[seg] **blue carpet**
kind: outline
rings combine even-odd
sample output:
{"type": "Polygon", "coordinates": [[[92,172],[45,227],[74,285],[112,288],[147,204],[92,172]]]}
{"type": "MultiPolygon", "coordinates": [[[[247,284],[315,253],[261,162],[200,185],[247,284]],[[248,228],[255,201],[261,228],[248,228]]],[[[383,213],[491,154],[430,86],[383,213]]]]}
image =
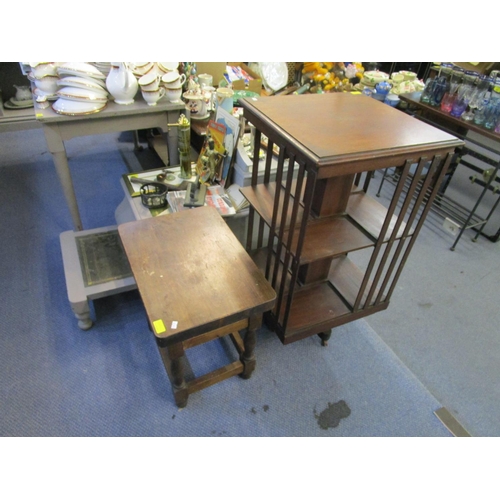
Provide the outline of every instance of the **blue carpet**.
{"type": "MultiPolygon", "coordinates": [[[[322,347],[317,336],[284,347],[274,333],[263,327],[259,333],[256,350],[257,368],[250,380],[235,377],[190,396],[187,407],[181,411],[176,407],[168,380],[152,334],[148,329],[141,301],[136,291],[93,301],[93,313],[97,323],[86,333],[78,328],[67,299],[58,234],[72,228],[71,220],[49,155],[34,148],[33,154],[21,163],[0,159],[0,195],[2,202],[0,272],[1,286],[0,361],[0,435],[5,436],[406,436],[447,436],[451,435],[432,413],[441,406],[364,321],[360,320],[334,330],[328,347],[322,347]]],[[[84,227],[91,228],[114,224],[114,210],[124,197],[118,180],[126,170],[113,137],[101,136],[70,141],[68,152],[84,227]]],[[[233,354],[226,342],[214,342],[188,351],[188,356],[197,375],[233,354]]],[[[15,134],[3,134],[2,146],[15,134]]]]}

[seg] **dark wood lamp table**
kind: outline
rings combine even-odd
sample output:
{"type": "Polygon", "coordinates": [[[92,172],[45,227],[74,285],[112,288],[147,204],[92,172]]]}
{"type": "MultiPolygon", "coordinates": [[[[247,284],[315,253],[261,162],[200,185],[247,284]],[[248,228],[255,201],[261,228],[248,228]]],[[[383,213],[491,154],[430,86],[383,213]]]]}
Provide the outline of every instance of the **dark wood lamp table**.
{"type": "Polygon", "coordinates": [[[276,296],[274,291],[217,211],[211,207],[200,207],[164,216],[125,223],[119,226],[118,230],[144,305],[150,326],[154,334],[173,389],[176,404],[180,407],[186,406],[189,395],[235,375],[248,379],[255,368],[254,348],[256,341],[256,331],[261,325],[263,313],[273,308],[276,296]],[[228,365],[188,381],[184,378],[184,370],[187,359],[184,352],[191,347],[228,335],[239,354],[239,359],[228,365]],[[238,332],[245,330],[243,340],[238,332]]]}

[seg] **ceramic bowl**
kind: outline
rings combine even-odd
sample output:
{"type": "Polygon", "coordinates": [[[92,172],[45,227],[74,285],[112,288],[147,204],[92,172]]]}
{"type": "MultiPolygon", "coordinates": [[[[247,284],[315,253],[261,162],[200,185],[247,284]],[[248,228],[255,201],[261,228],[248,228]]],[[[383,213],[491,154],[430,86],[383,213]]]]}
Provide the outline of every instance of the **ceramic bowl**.
{"type": "Polygon", "coordinates": [[[390,94],[386,96],[385,95],[384,103],[385,103],[393,107],[395,107],[399,104],[400,100],[398,96],[394,94],[390,94]]]}
{"type": "Polygon", "coordinates": [[[67,76],[66,77],[60,78],[57,82],[60,87],[64,87],[68,86],[80,88],[84,88],[102,92],[108,95],[107,91],[104,86],[105,85],[104,81],[100,80],[100,81],[89,77],[67,76]]]}
{"type": "Polygon", "coordinates": [[[401,83],[404,79],[404,75],[398,72],[399,73],[392,73],[391,78],[394,83],[401,83]]]}
{"type": "Polygon", "coordinates": [[[416,73],[409,71],[403,70],[399,72],[403,75],[405,81],[412,81],[416,79],[417,75],[416,73]]]}
{"type": "Polygon", "coordinates": [[[380,101],[383,102],[385,100],[386,96],[385,94],[381,94],[374,92],[371,96],[375,99],[380,101]]]}
{"type": "Polygon", "coordinates": [[[54,93],[45,92],[36,87],[33,89],[33,93],[38,99],[38,97],[42,98],[46,98],[49,100],[56,100],[58,96],[56,95],[58,94],[54,93]]]}
{"type": "Polygon", "coordinates": [[[75,116],[84,115],[95,113],[100,111],[105,108],[107,103],[100,103],[88,102],[74,101],[63,98],[59,98],[53,103],[52,108],[56,113],[63,115],[75,116]]]}
{"type": "Polygon", "coordinates": [[[76,87],[63,87],[58,90],[57,93],[58,96],[66,99],[74,101],[93,102],[99,102],[104,103],[108,100],[107,96],[102,92],[89,89],[84,89],[76,87]]]}
{"type": "Polygon", "coordinates": [[[52,62],[48,63],[30,63],[31,68],[31,72],[34,78],[39,79],[48,76],[57,76],[57,67],[55,63],[52,62]]]}
{"type": "Polygon", "coordinates": [[[58,89],[58,76],[47,76],[40,79],[34,79],[33,81],[36,87],[41,90],[48,93],[54,94],[58,89]]]}
{"type": "Polygon", "coordinates": [[[362,83],[372,86],[383,81],[385,81],[389,80],[389,75],[381,71],[375,70],[376,71],[372,71],[364,72],[362,80],[362,83]]]}
{"type": "Polygon", "coordinates": [[[98,80],[105,80],[106,76],[94,66],[90,64],[82,62],[67,62],[62,64],[57,68],[57,72],[59,76],[66,76],[68,75],[84,77],[89,77],[94,78],[98,80]]]}

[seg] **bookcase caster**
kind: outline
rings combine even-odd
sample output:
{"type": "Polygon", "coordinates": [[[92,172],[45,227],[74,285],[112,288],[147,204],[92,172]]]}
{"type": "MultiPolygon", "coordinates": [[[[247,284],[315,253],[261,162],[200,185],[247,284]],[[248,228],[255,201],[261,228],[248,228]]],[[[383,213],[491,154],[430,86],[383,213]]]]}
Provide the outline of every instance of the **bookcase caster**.
{"type": "Polygon", "coordinates": [[[328,345],[328,340],[330,339],[331,335],[331,330],[327,332],[325,332],[319,333],[318,336],[320,337],[322,346],[327,347],[328,345]]]}

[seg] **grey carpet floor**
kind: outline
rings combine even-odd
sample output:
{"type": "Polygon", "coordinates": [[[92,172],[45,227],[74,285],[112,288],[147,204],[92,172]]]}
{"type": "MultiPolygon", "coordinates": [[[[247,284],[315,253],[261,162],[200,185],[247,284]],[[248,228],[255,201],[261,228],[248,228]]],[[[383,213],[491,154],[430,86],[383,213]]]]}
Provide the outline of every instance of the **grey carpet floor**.
{"type": "MultiPolygon", "coordinates": [[[[328,348],[321,347],[319,339],[313,338],[287,346],[281,344],[275,334],[263,328],[259,335],[257,351],[258,368],[250,380],[244,381],[236,377],[191,396],[187,408],[178,411],[152,335],[147,328],[144,312],[137,291],[94,301],[92,305],[96,324],[86,333],[78,329],[67,299],[58,235],[71,227],[71,220],[49,155],[46,151],[41,130],[24,134],[6,133],[1,136],[3,155],[0,166],[0,193],[4,210],[0,266],[2,315],[0,326],[0,433],[4,436],[434,436],[450,436],[449,432],[433,414],[441,405],[364,320],[335,329],[328,348]]],[[[114,210],[124,197],[118,180],[127,168],[120,154],[120,148],[131,149],[131,143],[121,143],[115,135],[82,138],[68,142],[67,148],[84,227],[99,227],[114,224],[114,210]]],[[[205,371],[226,360],[231,354],[225,344],[215,342],[188,351],[194,370],[205,371]]]]}
{"type": "MultiPolygon", "coordinates": [[[[454,251],[449,251],[455,237],[442,228],[443,219],[431,212],[419,236],[387,310],[367,318],[367,322],[396,354],[435,396],[473,436],[500,436],[500,310],[499,306],[500,286],[500,242],[494,243],[481,236],[473,243],[474,230],[466,230],[454,251]]],[[[379,201],[387,204],[393,187],[385,183],[379,201]]],[[[377,176],[371,186],[370,193],[378,189],[381,176],[377,176]]]]}

